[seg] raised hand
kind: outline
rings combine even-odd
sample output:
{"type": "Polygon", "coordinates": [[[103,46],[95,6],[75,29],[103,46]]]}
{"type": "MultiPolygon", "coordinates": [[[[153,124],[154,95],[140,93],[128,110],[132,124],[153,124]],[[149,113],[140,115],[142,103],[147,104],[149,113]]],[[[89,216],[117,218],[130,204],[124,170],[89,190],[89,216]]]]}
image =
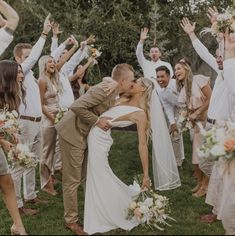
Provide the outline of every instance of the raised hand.
{"type": "Polygon", "coordinates": [[[234,58],[235,58],[235,33],[229,33],[229,29],[227,28],[225,33],[224,35],[225,51],[225,59],[234,58]]]}
{"type": "Polygon", "coordinates": [[[53,37],[59,37],[57,36],[63,32],[63,31],[60,30],[60,25],[59,24],[55,22],[55,23],[52,24],[52,27],[53,37]]]}
{"type": "Polygon", "coordinates": [[[88,45],[94,43],[96,41],[95,36],[96,35],[91,35],[87,38],[89,39],[86,39],[86,42],[88,45]]]}
{"type": "Polygon", "coordinates": [[[149,29],[145,27],[146,28],[141,29],[140,40],[143,44],[144,42],[149,36],[147,35],[149,31],[149,29]]]}
{"type": "Polygon", "coordinates": [[[210,6],[207,12],[207,16],[209,19],[212,25],[215,21],[216,23],[217,18],[219,14],[219,13],[216,7],[214,5],[213,8],[211,7],[210,6]]]}
{"type": "Polygon", "coordinates": [[[52,28],[52,25],[50,21],[51,14],[49,13],[44,22],[43,31],[44,34],[47,35],[48,35],[48,34],[52,28]]]}
{"type": "Polygon", "coordinates": [[[0,13],[0,27],[6,26],[5,25],[7,22],[2,16],[0,13]]]}
{"type": "Polygon", "coordinates": [[[71,38],[71,42],[74,46],[75,47],[77,48],[78,46],[78,42],[74,36],[72,35],[69,37],[71,38]]]}
{"type": "Polygon", "coordinates": [[[195,21],[192,25],[190,22],[188,18],[186,17],[184,17],[181,22],[180,24],[184,31],[189,35],[192,33],[194,33],[195,29],[196,22],[195,24],[195,21]]]}

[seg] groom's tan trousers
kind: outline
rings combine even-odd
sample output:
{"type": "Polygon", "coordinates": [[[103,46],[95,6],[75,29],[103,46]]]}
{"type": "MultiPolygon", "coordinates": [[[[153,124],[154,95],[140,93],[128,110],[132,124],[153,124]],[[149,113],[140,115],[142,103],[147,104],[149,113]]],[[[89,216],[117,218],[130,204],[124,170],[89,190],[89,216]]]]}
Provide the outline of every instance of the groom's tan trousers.
{"type": "Polygon", "coordinates": [[[62,165],[62,171],[63,177],[62,175],[63,192],[64,214],[65,221],[68,223],[74,223],[78,221],[78,207],[77,190],[81,183],[85,181],[86,176],[87,162],[87,151],[86,147],[80,147],[74,146],[66,141],[59,135],[59,141],[61,149],[62,165]]]}

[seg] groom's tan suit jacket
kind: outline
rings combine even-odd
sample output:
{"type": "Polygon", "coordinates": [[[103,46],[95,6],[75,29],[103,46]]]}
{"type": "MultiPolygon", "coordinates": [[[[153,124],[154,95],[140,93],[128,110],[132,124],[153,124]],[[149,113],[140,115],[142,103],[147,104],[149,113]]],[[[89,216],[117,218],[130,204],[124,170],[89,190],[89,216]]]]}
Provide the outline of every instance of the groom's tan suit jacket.
{"type": "Polygon", "coordinates": [[[71,105],[70,110],[66,114],[56,126],[57,131],[60,136],[69,143],[75,146],[83,148],[87,148],[87,137],[91,127],[97,122],[99,116],[104,112],[114,105],[116,96],[115,92],[109,95],[108,96],[102,88],[102,82],[95,86],[89,89],[86,94],[85,94],[78,99],[71,105]]]}

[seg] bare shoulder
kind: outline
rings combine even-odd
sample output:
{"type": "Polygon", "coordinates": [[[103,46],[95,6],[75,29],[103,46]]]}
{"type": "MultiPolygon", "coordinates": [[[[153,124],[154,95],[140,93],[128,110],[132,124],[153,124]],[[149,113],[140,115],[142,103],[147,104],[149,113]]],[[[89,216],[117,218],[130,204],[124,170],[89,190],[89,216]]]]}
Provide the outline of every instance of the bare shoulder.
{"type": "Polygon", "coordinates": [[[144,112],[143,110],[134,112],[129,116],[131,116],[131,120],[132,119],[137,123],[145,123],[147,119],[147,115],[146,115],[145,111],[144,112]]]}

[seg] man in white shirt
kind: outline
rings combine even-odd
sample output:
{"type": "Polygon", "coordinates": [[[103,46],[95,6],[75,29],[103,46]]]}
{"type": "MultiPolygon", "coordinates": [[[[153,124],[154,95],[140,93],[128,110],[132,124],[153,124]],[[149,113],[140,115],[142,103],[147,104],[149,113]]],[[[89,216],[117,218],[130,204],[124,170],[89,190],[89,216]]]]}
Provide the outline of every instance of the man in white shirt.
{"type": "Polygon", "coordinates": [[[178,114],[177,115],[178,107],[178,96],[179,94],[176,87],[176,83],[175,79],[171,79],[170,77],[170,73],[169,69],[165,66],[161,66],[157,68],[156,69],[157,81],[160,86],[157,90],[166,115],[168,119],[170,133],[171,135],[171,139],[176,159],[177,164],[178,168],[182,166],[182,161],[184,158],[184,150],[182,134],[179,134],[177,128],[176,122],[178,114]]]}
{"type": "MultiPolygon", "coordinates": [[[[26,90],[26,95],[25,99],[26,107],[22,101],[19,109],[20,117],[21,132],[20,141],[27,144],[28,144],[32,151],[36,153],[39,160],[41,155],[41,127],[42,111],[39,88],[36,80],[33,74],[32,69],[38,60],[42,52],[48,34],[51,28],[50,19],[49,21],[50,14],[45,20],[43,30],[41,36],[37,42],[33,47],[29,44],[21,43],[16,45],[14,49],[14,55],[15,59],[22,67],[25,77],[23,83],[26,90]]],[[[38,198],[36,194],[35,187],[36,182],[35,179],[35,168],[27,168],[19,167],[17,168],[13,168],[11,172],[15,185],[17,200],[18,207],[21,213],[29,215],[33,215],[37,213],[37,210],[29,209],[23,207],[23,201],[21,197],[21,180],[23,175],[23,186],[24,198],[26,202],[35,203],[39,203],[44,202],[38,198]]]]}
{"type": "Polygon", "coordinates": [[[148,32],[148,28],[141,29],[140,40],[137,46],[136,53],[136,54],[139,64],[141,67],[143,71],[144,75],[144,77],[155,80],[156,78],[156,73],[155,69],[160,66],[165,66],[169,69],[170,73],[171,78],[172,77],[174,73],[173,72],[172,65],[171,67],[170,63],[163,61],[160,59],[161,55],[160,49],[159,48],[155,46],[151,47],[149,55],[151,59],[151,61],[147,60],[144,55],[143,51],[143,47],[145,40],[149,37],[147,36],[148,32]]]}
{"type": "Polygon", "coordinates": [[[0,33],[0,56],[2,55],[5,50],[13,40],[13,34],[17,26],[19,21],[19,17],[15,10],[3,0],[0,0],[0,13],[4,15],[6,17],[6,21],[0,14],[0,28],[1,26],[0,33]]]}

